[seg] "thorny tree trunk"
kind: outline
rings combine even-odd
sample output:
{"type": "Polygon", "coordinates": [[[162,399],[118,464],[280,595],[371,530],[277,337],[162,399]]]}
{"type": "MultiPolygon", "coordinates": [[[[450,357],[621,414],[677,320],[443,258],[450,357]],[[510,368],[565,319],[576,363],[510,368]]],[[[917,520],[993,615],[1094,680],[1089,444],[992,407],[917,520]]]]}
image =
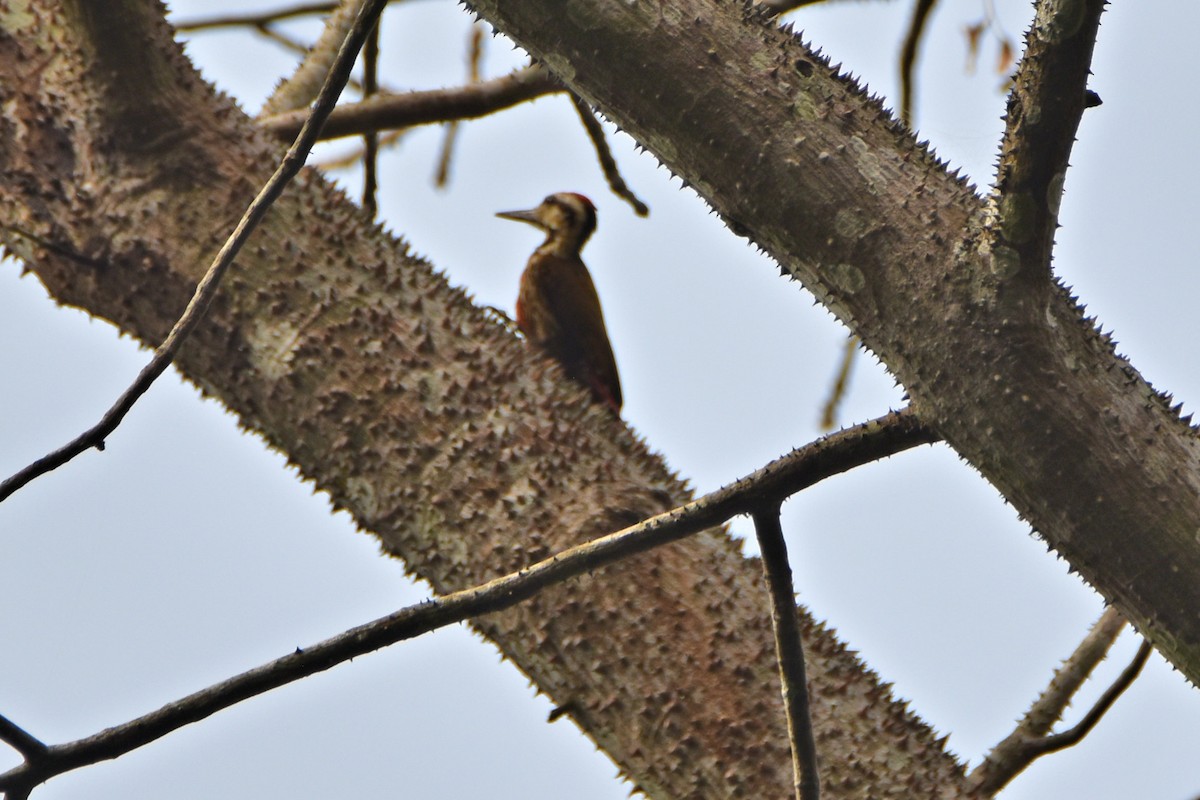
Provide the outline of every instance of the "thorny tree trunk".
{"type": "MultiPolygon", "coordinates": [[[[741,231],[751,233],[859,333],[905,383],[918,406],[1097,587],[1121,606],[1194,681],[1197,675],[1197,572],[1199,519],[1193,437],[1048,282],[1005,269],[967,236],[983,224],[982,204],[788,35],[743,16],[741,3],[573,3],[567,16],[558,0],[476,4],[690,181],[741,231]]],[[[181,357],[180,369],[234,410],[441,591],[469,585],[678,502],[683,489],[637,442],[516,344],[311,174],[290,190],[228,279],[219,308],[181,357]]],[[[269,169],[275,153],[236,110],[197,81],[148,4],[0,0],[0,85],[6,112],[0,131],[0,203],[5,239],[62,301],[80,305],[150,342],[162,337],[216,243],[269,169]]],[[[790,781],[771,640],[758,571],[715,531],[556,591],[479,626],[585,728],[641,787],[663,797],[785,797],[790,781]]],[[[829,797],[965,796],[960,767],[831,637],[807,622],[817,733],[829,797]]]]}
{"type": "MultiPolygon", "coordinates": [[[[277,447],[391,551],[441,592],[471,586],[685,501],[683,485],[628,431],[374,225],[348,200],[309,171],[286,191],[230,272],[210,316],[180,353],[179,369],[277,447]]],[[[158,4],[0,0],[0,85],[5,112],[0,129],[0,210],[5,240],[61,301],[85,308],[151,343],[164,336],[209,258],[278,157],[278,146],[199,80],[172,41],[158,4]]],[[[582,726],[635,783],[657,798],[786,797],[791,771],[762,572],[720,531],[711,531],[544,594],[513,611],[480,619],[476,625],[582,726]]],[[[966,797],[963,769],[850,653],[805,616],[815,714],[828,797],[966,797]]]]}
{"type": "MultiPolygon", "coordinates": [[[[1200,455],[1196,433],[1082,315],[1076,303],[1050,277],[1048,262],[1052,226],[1031,230],[1028,220],[1053,220],[1062,187],[1061,172],[1039,186],[1020,183],[1049,159],[1066,157],[1036,140],[1083,108],[1083,91],[1047,99],[1015,93],[1009,104],[1009,128],[1024,126],[1028,147],[1002,150],[1003,202],[993,209],[922,150],[868,98],[811,54],[799,40],[741,2],[573,3],[569,15],[556,0],[476,0],[471,6],[546,64],[695,188],[736,231],[762,246],[861,337],[908,390],[918,413],[991,482],[1080,574],[1119,608],[1193,684],[1200,678],[1200,455]]],[[[1103,0],[1042,0],[1034,30],[1048,51],[1074,50],[1070,65],[1040,51],[1026,58],[1036,81],[1038,70],[1086,69],[1103,0]]]]}

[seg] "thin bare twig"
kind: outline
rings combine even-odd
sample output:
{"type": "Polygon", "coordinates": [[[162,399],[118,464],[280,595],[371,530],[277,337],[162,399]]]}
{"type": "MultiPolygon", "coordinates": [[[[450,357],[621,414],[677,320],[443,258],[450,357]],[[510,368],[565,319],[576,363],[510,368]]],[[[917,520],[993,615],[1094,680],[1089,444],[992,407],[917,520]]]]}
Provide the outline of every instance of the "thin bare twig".
{"type": "Polygon", "coordinates": [[[434,176],[434,187],[441,189],[447,186],[449,179],[450,167],[458,138],[459,120],[451,120],[444,125],[442,143],[434,176]]]}
{"type": "Polygon", "coordinates": [[[571,548],[531,566],[476,587],[414,605],[278,659],[183,698],[139,718],[83,739],[50,747],[0,776],[0,791],[8,792],[35,786],[59,774],[100,761],[115,758],[246,699],[316,673],[381,647],[474,617],[512,607],[546,587],[713,527],[739,514],[750,513],[764,503],[778,504],[786,497],[831,476],[938,439],[936,435],[923,426],[912,411],[905,409],[823,438],[798,449],[726,487],[680,507],[610,535],[571,548]]]}
{"type": "MultiPolygon", "coordinates": [[[[363,159],[365,152],[363,147],[356,147],[343,154],[330,156],[315,162],[313,165],[323,170],[349,169],[355,166],[363,159]]],[[[393,146],[399,142],[409,131],[405,129],[401,129],[379,134],[377,146],[380,151],[393,146]]]]}
{"type": "Polygon", "coordinates": [[[756,509],[752,515],[771,601],[771,613],[793,765],[793,778],[797,800],[819,800],[820,788],[817,750],[812,726],[804,652],[787,549],[780,523],[780,505],[773,502],[756,509]]]}
{"type": "MultiPolygon", "coordinates": [[[[301,41],[285,34],[270,25],[263,24],[254,26],[255,31],[270,40],[279,45],[285,50],[294,54],[303,55],[308,52],[309,46],[301,41]]],[[[361,84],[357,84],[352,80],[347,84],[361,93],[361,84]]]]}
{"type": "Polygon", "coordinates": [[[1068,730],[1044,737],[1040,742],[1035,743],[1031,749],[1034,758],[1073,746],[1083,739],[1103,717],[1121,695],[1127,690],[1143,669],[1152,651],[1152,647],[1148,641],[1143,640],[1134,657],[1122,672],[1078,723],[1068,730]]]}
{"type": "Polygon", "coordinates": [[[368,0],[339,51],[316,101],[278,168],[251,203],[197,286],[188,306],[149,362],[98,423],[67,444],[30,464],[0,484],[0,502],[34,479],[62,465],[92,447],[102,449],[106,437],[113,432],[136,402],[171,363],[180,347],[207,312],[224,274],[267,211],[302,167],[347,80],[358,52],[369,30],[386,4],[386,0],[368,0]]]}
{"type": "MultiPolygon", "coordinates": [[[[377,214],[377,174],[379,143],[379,132],[372,131],[364,134],[363,164],[364,174],[362,205],[373,219],[377,214]]],[[[372,30],[365,43],[363,51],[363,99],[371,97],[378,92],[378,82],[377,77],[379,49],[379,37],[380,27],[378,23],[372,30]]]]}
{"type": "Polygon", "coordinates": [[[330,13],[339,6],[337,2],[316,2],[301,4],[266,12],[224,15],[182,20],[175,23],[176,30],[183,32],[192,32],[227,27],[264,26],[284,19],[330,13]]]}
{"type": "Polygon", "coordinates": [[[646,217],[649,213],[649,207],[630,190],[619,173],[619,169],[608,145],[603,127],[596,118],[588,104],[576,95],[570,94],[572,102],[592,143],[608,184],[613,193],[628,202],[638,216],[646,217]]]}
{"type": "MultiPolygon", "coordinates": [[[[362,134],[368,131],[407,127],[458,119],[477,118],[541,96],[565,91],[557,79],[537,66],[521,69],[502,77],[462,87],[397,94],[382,93],[367,101],[342,105],[333,112],[321,136],[322,140],[362,134]]],[[[257,120],[264,129],[281,138],[291,137],[303,122],[304,112],[292,111],[257,120]]]]}
{"type": "Polygon", "coordinates": [[[841,362],[828,398],[823,406],[820,424],[821,430],[828,431],[836,427],[838,414],[841,404],[845,398],[854,361],[861,341],[857,335],[851,334],[847,337],[841,362]]]}
{"type": "Polygon", "coordinates": [[[1063,733],[1049,735],[1049,731],[1061,718],[1066,708],[1109,651],[1126,624],[1125,619],[1111,606],[1101,616],[1071,655],[1055,673],[1051,681],[1011,733],[991,750],[969,777],[972,787],[983,795],[991,795],[999,791],[1040,756],[1071,746],[1083,738],[1094,726],[1136,676],[1149,653],[1149,645],[1145,643],[1131,664],[1077,725],[1063,733]]]}
{"type": "Polygon", "coordinates": [[[913,128],[913,109],[915,92],[914,71],[918,50],[930,14],[938,0],[916,0],[908,30],[903,43],[900,60],[901,94],[900,117],[906,126],[913,128]]]}
{"type": "MultiPolygon", "coordinates": [[[[310,47],[301,41],[289,36],[269,25],[255,26],[255,30],[265,38],[279,45],[288,51],[301,55],[306,55],[310,47]]],[[[361,96],[363,92],[363,84],[352,77],[347,81],[347,86],[361,96]]]]}
{"type": "Polygon", "coordinates": [[[48,748],[45,744],[5,717],[0,714],[0,740],[10,745],[16,750],[27,760],[33,760],[44,756],[48,748]]]}
{"type": "MultiPolygon", "coordinates": [[[[458,120],[454,120],[446,124],[443,139],[442,146],[434,181],[436,187],[443,188],[448,184],[450,167],[459,129],[458,120]]],[[[483,26],[478,23],[472,26],[469,39],[467,81],[469,85],[477,84],[481,81],[480,62],[482,57],[483,41],[483,26]]]]}

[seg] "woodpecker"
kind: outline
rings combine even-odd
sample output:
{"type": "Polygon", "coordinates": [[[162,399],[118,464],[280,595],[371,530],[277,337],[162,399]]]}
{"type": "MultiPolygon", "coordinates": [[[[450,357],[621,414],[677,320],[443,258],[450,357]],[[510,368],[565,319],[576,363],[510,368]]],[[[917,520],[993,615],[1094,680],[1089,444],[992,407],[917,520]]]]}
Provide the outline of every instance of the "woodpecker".
{"type": "Polygon", "coordinates": [[[580,251],[596,227],[596,209],[590,200],[581,194],[564,192],[549,195],[535,209],[500,212],[497,217],[529,223],[546,232],[546,239],[532,254],[521,277],[516,309],[516,323],[527,340],[541,348],[561,364],[569,377],[589,388],[595,399],[619,415],[622,404],[621,387],[598,296],[591,277],[580,256],[580,251]]]}

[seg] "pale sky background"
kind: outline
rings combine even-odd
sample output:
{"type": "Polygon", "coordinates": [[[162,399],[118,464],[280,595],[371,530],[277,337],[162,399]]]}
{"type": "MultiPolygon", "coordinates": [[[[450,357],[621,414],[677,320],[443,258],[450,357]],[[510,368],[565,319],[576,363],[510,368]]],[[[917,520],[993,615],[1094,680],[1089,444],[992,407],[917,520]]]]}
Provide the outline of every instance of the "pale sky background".
{"type": "MultiPolygon", "coordinates": [[[[0,712],[51,744],[83,736],[426,596],[362,534],[217,405],[169,374],[140,403],[101,453],[91,452],[0,504],[0,712]]],[[[841,353],[844,331],[801,290],[724,228],[699,201],[620,135],[612,140],[626,180],[653,208],[647,221],[609,194],[568,101],[552,97],[462,128],[450,188],[431,189],[440,129],[412,131],[382,162],[381,217],[482,303],[511,309],[520,270],[538,238],[530,229],[494,218],[497,210],[532,206],[552,190],[581,190],[599,205],[599,231],[584,253],[601,293],[626,394],[625,418],[700,491],[715,489],[817,435],[818,411],[841,353]]],[[[1050,554],[978,475],[943,446],[904,454],[807,491],[784,508],[798,594],[972,764],[1004,735],[1101,611],[1100,600],[1050,554]]],[[[628,796],[613,767],[569,722],[545,723],[550,706],[494,648],[460,626],[396,646],[238,706],[120,759],[59,777],[35,792],[34,798],[563,798],[615,800],[628,796]]],[[[1199,278],[1193,262],[1197,174],[1195,50],[1200,4],[1165,0],[1117,0],[1105,18],[1092,72],[1104,105],[1086,112],[1068,181],[1056,265],[1148,379],[1192,405],[1200,394],[1194,356],[1199,278]]],[[[0,266],[0,471],[6,475],[92,424],[149,357],[107,324],[52,305],[37,281],[10,261],[0,266]]],[[[1002,795],[1007,800],[1072,797],[1183,800],[1200,795],[1200,695],[1155,655],[1144,674],[1082,746],[1037,762],[1002,795]]],[[[967,73],[964,28],[984,15],[985,0],[942,0],[932,20],[919,75],[918,125],[940,154],[984,186],[990,183],[1003,111],[994,38],[985,38],[978,69],[967,73]]],[[[789,15],[797,28],[891,103],[897,92],[895,59],[911,2],[842,2],[789,15]]],[[[383,81],[394,90],[459,84],[469,20],[454,3],[400,3],[385,16],[383,81]]],[[[254,111],[294,59],[250,33],[196,34],[187,49],[209,79],[254,111]]],[[[855,423],[900,405],[900,393],[872,358],[858,360],[842,422],[855,423]]],[[[499,75],[522,61],[505,39],[487,38],[486,76],[499,75]]],[[[1127,633],[1085,697],[1090,701],[1125,664],[1137,645],[1127,633]]],[[[1032,4],[995,0],[1001,26],[1019,42],[1032,4]]],[[[278,2],[173,2],[180,18],[278,2]]],[[[17,762],[0,747],[0,770],[17,762]]]]}

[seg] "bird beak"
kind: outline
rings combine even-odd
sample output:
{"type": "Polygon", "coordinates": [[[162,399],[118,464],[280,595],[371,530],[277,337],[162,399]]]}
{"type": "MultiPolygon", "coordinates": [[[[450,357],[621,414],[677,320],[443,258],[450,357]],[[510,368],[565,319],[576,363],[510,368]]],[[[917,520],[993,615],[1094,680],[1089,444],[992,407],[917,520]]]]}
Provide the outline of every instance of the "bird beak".
{"type": "Polygon", "coordinates": [[[540,227],[544,226],[537,214],[535,209],[526,210],[498,212],[496,216],[501,218],[525,222],[540,227]]]}

